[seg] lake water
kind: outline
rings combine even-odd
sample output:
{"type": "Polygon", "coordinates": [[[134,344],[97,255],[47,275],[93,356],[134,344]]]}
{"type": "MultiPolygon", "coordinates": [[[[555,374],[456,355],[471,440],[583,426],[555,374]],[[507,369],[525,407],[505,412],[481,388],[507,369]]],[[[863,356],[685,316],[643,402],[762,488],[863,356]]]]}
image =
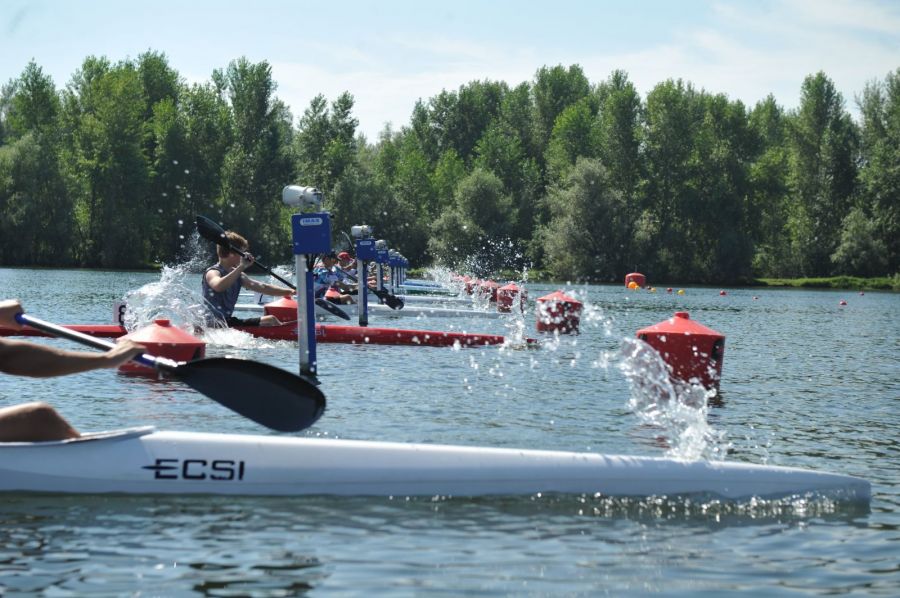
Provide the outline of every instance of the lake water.
{"type": "MultiPolygon", "coordinates": [[[[729,502],[658,498],[621,500],[573,496],[502,498],[292,498],[0,496],[0,594],[93,595],[460,595],[713,595],[900,594],[900,294],[868,292],[747,289],[687,288],[684,295],[628,291],[619,286],[528,286],[532,300],[560,287],[576,294],[587,306],[580,336],[549,337],[541,349],[497,348],[465,349],[319,345],[321,387],[330,401],[324,418],[301,435],[381,440],[662,455],[668,450],[727,454],[727,460],[806,467],[866,477],[872,484],[872,503],[865,507],[827,499],[729,502]],[[721,392],[697,426],[708,426],[706,446],[685,446],[672,431],[638,418],[620,347],[640,329],[681,312],[727,336],[721,392]]],[[[168,429],[264,434],[269,432],[178,384],[97,371],[58,379],[0,378],[0,406],[38,399],[53,403],[79,429],[88,431],[149,424],[168,429]]],[[[19,298],[33,316],[58,323],[111,323],[114,303],[128,295],[140,308],[175,317],[196,296],[199,276],[149,273],[0,269],[2,298],[19,298]]],[[[297,371],[296,344],[255,340],[233,331],[210,339],[207,355],[237,355],[297,371]]],[[[511,322],[490,319],[372,320],[373,325],[515,334],[511,322]]],[[[524,317],[524,334],[537,336],[532,312],[524,317]]]]}

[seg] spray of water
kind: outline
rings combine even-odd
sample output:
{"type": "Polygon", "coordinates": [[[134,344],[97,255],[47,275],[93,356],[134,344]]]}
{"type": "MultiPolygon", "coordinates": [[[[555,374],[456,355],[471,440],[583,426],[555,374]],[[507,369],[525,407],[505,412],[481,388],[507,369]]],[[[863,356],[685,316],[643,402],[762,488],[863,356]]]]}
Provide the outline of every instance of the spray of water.
{"type": "MultiPolygon", "coordinates": [[[[242,349],[254,349],[263,348],[271,343],[237,330],[213,328],[207,328],[207,310],[201,293],[200,274],[212,263],[196,231],[186,242],[181,255],[185,260],[176,264],[164,266],[160,273],[160,279],[127,293],[125,297],[126,308],[123,325],[130,331],[142,328],[161,318],[168,319],[172,324],[192,334],[199,335],[210,345],[242,349]]],[[[291,274],[285,267],[279,267],[276,271],[287,279],[291,274]]]]}
{"type": "Polygon", "coordinates": [[[631,390],[628,406],[644,425],[658,431],[667,446],[667,455],[675,458],[718,460],[724,459],[730,446],[723,431],[716,430],[709,425],[707,418],[710,393],[700,386],[674,380],[670,375],[670,368],[653,348],[638,339],[625,338],[619,351],[618,367],[629,382],[631,390]]]}
{"type": "Polygon", "coordinates": [[[196,275],[192,273],[192,263],[163,266],[159,281],[146,284],[135,290],[128,292],[125,297],[126,308],[124,325],[129,330],[135,330],[151,324],[154,320],[162,318],[168,319],[174,325],[191,332],[205,324],[206,312],[196,275]]]}

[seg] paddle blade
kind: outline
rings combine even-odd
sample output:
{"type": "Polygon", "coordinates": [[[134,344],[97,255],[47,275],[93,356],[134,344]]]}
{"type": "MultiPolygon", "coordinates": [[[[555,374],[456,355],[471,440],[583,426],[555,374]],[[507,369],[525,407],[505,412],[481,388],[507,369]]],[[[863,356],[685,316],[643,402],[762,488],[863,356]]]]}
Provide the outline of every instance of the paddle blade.
{"type": "Polygon", "coordinates": [[[282,432],[294,432],[302,430],[314,424],[324,412],[326,405],[325,396],[319,389],[305,380],[282,369],[258,362],[225,357],[196,360],[166,370],[194,389],[239,414],[271,429],[282,432]]]}
{"type": "Polygon", "coordinates": [[[316,305],[336,316],[345,320],[350,320],[350,316],[338,306],[331,302],[321,298],[316,298],[315,301],[316,305]]]}
{"type": "Polygon", "coordinates": [[[204,238],[226,248],[230,248],[230,244],[225,235],[226,231],[217,223],[201,215],[196,215],[196,222],[198,233],[204,238]]]}
{"type": "Polygon", "coordinates": [[[396,310],[404,308],[404,302],[399,298],[384,290],[378,290],[380,289],[370,287],[370,290],[378,296],[389,308],[396,310]]]}

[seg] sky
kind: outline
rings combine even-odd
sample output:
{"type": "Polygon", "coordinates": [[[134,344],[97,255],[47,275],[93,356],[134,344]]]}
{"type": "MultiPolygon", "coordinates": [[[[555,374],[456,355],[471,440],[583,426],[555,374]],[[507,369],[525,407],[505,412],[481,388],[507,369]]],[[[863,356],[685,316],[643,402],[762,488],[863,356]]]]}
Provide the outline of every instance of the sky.
{"type": "Polygon", "coordinates": [[[87,56],[105,56],[113,62],[132,59],[149,50],[161,52],[187,83],[203,83],[238,57],[271,64],[277,95],[298,119],[314,97],[321,93],[330,101],[346,90],[354,96],[358,130],[373,142],[389,122],[395,131],[408,123],[415,102],[476,80],[506,81],[511,87],[530,80],[542,66],[579,64],[592,84],[606,80],[614,69],[625,70],[643,97],[665,79],[681,79],[712,93],[723,93],[750,106],[771,94],[786,110],[798,107],[802,79],[821,70],[835,83],[852,115],[858,115],[855,99],[867,85],[900,68],[900,0],[556,0],[453,0],[448,2],[373,0],[306,1],[152,0],[0,0],[0,84],[18,77],[31,59],[63,89],[87,56]]]}

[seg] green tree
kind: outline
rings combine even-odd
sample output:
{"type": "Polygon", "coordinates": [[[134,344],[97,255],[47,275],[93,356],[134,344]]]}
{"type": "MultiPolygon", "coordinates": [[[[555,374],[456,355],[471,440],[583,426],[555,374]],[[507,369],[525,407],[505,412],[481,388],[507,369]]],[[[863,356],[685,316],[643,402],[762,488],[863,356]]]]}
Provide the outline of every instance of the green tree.
{"type": "Polygon", "coordinates": [[[550,139],[558,117],[567,108],[586,98],[590,95],[590,84],[581,67],[576,64],[566,68],[561,65],[552,67],[542,67],[536,73],[532,91],[536,121],[535,126],[535,138],[537,139],[536,156],[543,156],[550,139]]]}
{"type": "Polygon", "coordinates": [[[474,167],[492,172],[502,181],[506,193],[511,196],[516,217],[509,230],[511,236],[519,252],[531,239],[541,185],[541,174],[538,166],[534,159],[528,157],[519,137],[507,123],[499,120],[489,127],[477,144],[474,167]]]}
{"type": "Polygon", "coordinates": [[[852,206],[857,174],[856,167],[857,133],[854,125],[844,107],[843,99],[831,80],[820,72],[805,79],[802,86],[800,107],[790,120],[789,139],[791,154],[791,175],[792,201],[789,210],[789,228],[794,253],[797,257],[797,270],[792,274],[804,276],[822,276],[831,274],[833,270],[830,258],[838,246],[842,222],[852,206]]]}
{"type": "Polygon", "coordinates": [[[9,105],[4,116],[6,136],[11,139],[17,139],[30,132],[47,133],[58,125],[58,120],[61,104],[59,96],[52,79],[32,60],[18,79],[13,81],[9,91],[10,95],[9,105]]]}
{"type": "Polygon", "coordinates": [[[432,175],[432,187],[435,193],[436,212],[441,213],[445,209],[453,205],[453,197],[458,184],[467,175],[464,163],[455,150],[450,149],[443,153],[438,160],[432,175]]]}
{"type": "Polygon", "coordinates": [[[511,198],[505,192],[502,182],[495,174],[477,168],[459,183],[454,200],[454,206],[444,212],[432,225],[429,246],[431,253],[448,266],[457,267],[464,263],[469,270],[482,274],[489,273],[506,264],[509,258],[507,254],[511,222],[515,221],[514,207],[511,198]]]}
{"type": "Polygon", "coordinates": [[[751,188],[747,212],[747,223],[754,240],[753,275],[766,277],[783,277],[789,275],[790,253],[791,249],[787,224],[789,189],[788,185],[789,171],[789,153],[787,147],[787,125],[784,111],[770,94],[766,99],[758,103],[750,113],[748,124],[756,143],[755,156],[749,167],[749,184],[751,188]]]}
{"type": "MultiPolygon", "coordinates": [[[[609,185],[623,196],[623,220],[633,227],[641,215],[641,182],[643,178],[643,166],[640,153],[642,108],[640,96],[625,72],[616,70],[597,89],[599,108],[593,127],[597,156],[606,169],[609,185]]],[[[616,264],[623,274],[646,259],[632,235],[622,239],[621,260],[616,264]]]]}
{"type": "Polygon", "coordinates": [[[697,190],[692,183],[691,155],[693,148],[692,139],[702,117],[702,107],[697,94],[691,85],[678,81],[669,80],[658,85],[647,95],[644,123],[644,144],[643,157],[646,170],[645,188],[646,198],[645,211],[640,215],[637,236],[639,244],[655,255],[645,267],[647,272],[652,272],[654,279],[694,280],[695,274],[690,247],[685,241],[691,223],[684,221],[685,206],[693,203],[697,190]]]}
{"type": "Polygon", "coordinates": [[[325,193],[326,207],[331,212],[333,230],[347,231],[364,216],[369,184],[365,179],[365,172],[358,163],[360,148],[364,145],[355,133],[358,122],[352,114],[354,98],[345,91],[329,107],[324,96],[319,95],[313,99],[301,118],[294,144],[298,158],[298,172],[302,173],[304,184],[316,186],[325,193]]]}
{"type": "MultiPolygon", "coordinates": [[[[221,89],[211,83],[193,85],[181,93],[178,109],[178,117],[183,128],[185,155],[178,163],[187,171],[183,189],[175,189],[176,193],[183,191],[184,211],[188,219],[180,218],[179,230],[182,235],[191,230],[194,215],[212,213],[220,208],[222,193],[222,175],[226,154],[234,142],[232,113],[221,89]]],[[[179,158],[172,156],[173,161],[179,158]]]]}
{"type": "Polygon", "coordinates": [[[127,61],[111,67],[107,60],[89,57],[73,77],[64,96],[66,159],[68,168],[77,185],[75,198],[78,230],[81,241],[77,243],[77,261],[85,265],[107,267],[132,267],[147,263],[151,240],[135,234],[135,226],[147,213],[148,162],[143,152],[144,126],[142,117],[144,104],[143,88],[135,66],[127,61]]]}
{"type": "Polygon", "coordinates": [[[580,158],[562,183],[551,187],[546,200],[551,214],[550,222],[539,231],[546,257],[546,265],[556,277],[566,280],[608,281],[621,279],[621,270],[628,257],[627,253],[632,227],[628,222],[624,195],[611,185],[607,169],[596,159],[580,158]]]}
{"type": "MultiPolygon", "coordinates": [[[[862,189],[863,212],[871,215],[873,227],[868,232],[885,247],[884,260],[876,259],[875,263],[884,262],[884,269],[877,274],[891,274],[900,272],[900,198],[900,112],[900,69],[888,74],[883,82],[875,81],[866,86],[859,101],[862,117],[861,148],[863,157],[860,178],[862,189]]],[[[846,231],[847,220],[842,237],[848,236],[852,239],[857,233],[846,231]]],[[[859,216],[855,214],[849,223],[857,223],[859,216]]],[[[849,247],[841,249],[841,255],[847,255],[849,247]]],[[[846,263],[846,259],[837,259],[837,263],[846,263]]]]}
{"type": "Polygon", "coordinates": [[[505,83],[486,81],[473,81],[460,87],[458,91],[443,91],[426,103],[418,102],[413,113],[411,128],[422,151],[432,165],[446,151],[452,149],[468,164],[474,156],[475,147],[487,128],[500,112],[501,106],[508,89],[505,83]]]}
{"type": "Polygon", "coordinates": [[[753,246],[751,232],[747,222],[747,199],[750,194],[747,166],[752,158],[752,144],[747,125],[747,116],[742,102],[730,102],[723,94],[713,95],[703,94],[701,98],[703,109],[703,118],[694,135],[691,163],[692,177],[692,203],[683,205],[683,220],[691,224],[683,230],[686,242],[690,245],[696,278],[705,282],[722,281],[739,281],[749,278],[753,246]]]}
{"type": "Polygon", "coordinates": [[[234,139],[224,158],[222,180],[223,194],[222,217],[230,227],[240,231],[251,240],[254,255],[272,256],[269,261],[286,259],[290,256],[288,208],[280,201],[282,189],[287,182],[293,181],[296,170],[296,159],[292,146],[291,114],[285,105],[274,96],[276,85],[272,78],[270,65],[265,61],[254,64],[243,58],[230,62],[225,71],[213,75],[225,91],[232,108],[234,139]]]}
{"type": "Polygon", "coordinates": [[[594,158],[597,154],[597,140],[594,125],[596,113],[594,98],[586,97],[567,107],[560,113],[555,122],[546,153],[546,164],[549,181],[558,181],[565,177],[579,157],[594,158]]]}
{"type": "Polygon", "coordinates": [[[32,60],[19,78],[10,82],[5,93],[7,109],[3,112],[9,145],[0,146],[0,239],[0,255],[3,263],[25,265],[68,265],[72,263],[73,226],[72,201],[59,157],[60,149],[59,121],[60,105],[59,95],[52,80],[32,60]]]}
{"type": "Polygon", "coordinates": [[[857,276],[879,276],[888,271],[888,251],[885,241],[880,237],[878,229],[879,223],[874,219],[867,215],[862,207],[858,206],[851,209],[844,221],[839,244],[831,259],[841,273],[857,276]]]}
{"type": "Polygon", "coordinates": [[[0,146],[0,239],[0,261],[7,265],[39,265],[48,266],[71,265],[73,260],[72,250],[73,234],[72,201],[52,138],[38,131],[30,131],[9,145],[0,146]]]}

